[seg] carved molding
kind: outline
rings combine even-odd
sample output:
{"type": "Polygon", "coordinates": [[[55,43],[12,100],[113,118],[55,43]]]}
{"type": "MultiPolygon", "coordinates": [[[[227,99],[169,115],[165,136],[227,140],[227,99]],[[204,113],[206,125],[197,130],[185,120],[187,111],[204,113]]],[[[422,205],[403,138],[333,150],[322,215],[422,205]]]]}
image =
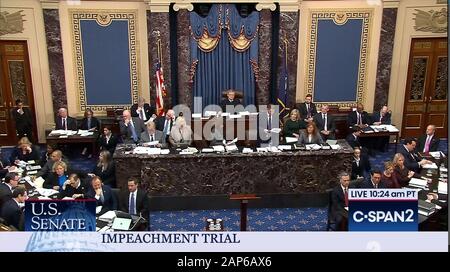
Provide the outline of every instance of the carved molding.
{"type": "Polygon", "coordinates": [[[270,9],[271,11],[275,11],[276,9],[276,4],[274,3],[258,3],[256,6],[256,10],[259,11],[263,10],[264,9],[270,9]]]}
{"type": "Polygon", "coordinates": [[[181,9],[187,9],[188,11],[192,11],[194,7],[193,4],[189,3],[176,3],[173,5],[173,9],[176,11],[179,11],[181,9]]]}
{"type": "Polygon", "coordinates": [[[416,13],[414,13],[415,17],[414,19],[415,23],[414,30],[419,31],[437,33],[446,33],[448,25],[447,20],[448,16],[447,12],[447,8],[443,8],[440,10],[434,10],[424,11],[419,9],[415,9],[416,13]]]}
{"type": "Polygon", "coordinates": [[[25,15],[20,13],[24,10],[22,10],[12,13],[10,13],[6,11],[2,12],[0,12],[0,36],[8,34],[11,34],[22,33],[24,29],[23,25],[23,22],[27,20],[22,19],[25,15]]]}

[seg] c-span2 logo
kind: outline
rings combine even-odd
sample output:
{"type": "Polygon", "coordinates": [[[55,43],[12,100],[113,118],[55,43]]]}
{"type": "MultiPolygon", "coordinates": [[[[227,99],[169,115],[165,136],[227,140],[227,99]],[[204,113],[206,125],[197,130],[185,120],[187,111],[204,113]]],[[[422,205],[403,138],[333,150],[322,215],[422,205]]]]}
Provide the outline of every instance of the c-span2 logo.
{"type": "Polygon", "coordinates": [[[349,189],[349,231],[418,231],[418,195],[416,190],[410,189],[349,189]]]}
{"type": "Polygon", "coordinates": [[[27,200],[25,203],[25,231],[96,231],[96,223],[95,214],[96,204],[95,200],[27,200]]]}

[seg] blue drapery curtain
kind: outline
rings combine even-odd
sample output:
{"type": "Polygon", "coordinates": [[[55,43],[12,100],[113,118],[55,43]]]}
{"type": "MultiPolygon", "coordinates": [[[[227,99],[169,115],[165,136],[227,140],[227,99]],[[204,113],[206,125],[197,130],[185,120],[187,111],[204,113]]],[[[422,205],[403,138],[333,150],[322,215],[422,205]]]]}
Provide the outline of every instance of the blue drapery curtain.
{"type": "Polygon", "coordinates": [[[243,105],[255,104],[255,81],[258,75],[258,35],[259,13],[254,11],[246,17],[241,17],[234,4],[214,4],[211,8],[207,17],[202,17],[194,12],[190,12],[191,46],[191,77],[194,97],[202,97],[202,107],[212,104],[219,104],[222,98],[222,92],[231,88],[243,93],[243,105]]]}

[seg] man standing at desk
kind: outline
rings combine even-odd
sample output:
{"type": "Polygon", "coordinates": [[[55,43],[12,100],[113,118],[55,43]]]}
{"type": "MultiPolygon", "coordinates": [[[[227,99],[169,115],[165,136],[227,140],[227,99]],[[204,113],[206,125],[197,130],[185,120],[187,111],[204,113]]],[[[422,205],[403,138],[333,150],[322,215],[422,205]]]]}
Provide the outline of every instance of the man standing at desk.
{"type": "Polygon", "coordinates": [[[149,219],[149,200],[145,191],[138,188],[140,182],[135,178],[133,177],[128,179],[128,190],[122,194],[119,203],[119,209],[124,212],[128,213],[132,215],[139,215],[143,217],[147,220],[149,219]]]}
{"type": "Polygon", "coordinates": [[[143,97],[140,97],[137,103],[131,106],[130,110],[131,114],[132,117],[136,117],[146,122],[156,113],[155,108],[151,106],[147,103],[143,97]]]}
{"type": "Polygon", "coordinates": [[[234,107],[238,106],[236,105],[241,105],[241,101],[239,99],[235,98],[236,93],[235,92],[233,89],[229,89],[227,92],[227,98],[223,100],[222,99],[221,105],[222,111],[225,112],[229,112],[233,114],[234,112],[234,107]],[[226,109],[228,108],[233,109],[233,112],[232,112],[226,109]]]}
{"type": "Polygon", "coordinates": [[[140,138],[141,133],[144,131],[145,127],[144,122],[140,119],[135,117],[131,117],[130,111],[124,109],[123,114],[123,119],[119,122],[120,132],[123,138],[125,144],[126,143],[138,143],[140,138]]]}
{"type": "Polygon", "coordinates": [[[78,130],[76,119],[69,116],[68,117],[67,109],[62,107],[58,111],[58,115],[59,115],[56,120],[56,124],[55,129],[58,130],[74,130],[74,131],[78,130]]]}

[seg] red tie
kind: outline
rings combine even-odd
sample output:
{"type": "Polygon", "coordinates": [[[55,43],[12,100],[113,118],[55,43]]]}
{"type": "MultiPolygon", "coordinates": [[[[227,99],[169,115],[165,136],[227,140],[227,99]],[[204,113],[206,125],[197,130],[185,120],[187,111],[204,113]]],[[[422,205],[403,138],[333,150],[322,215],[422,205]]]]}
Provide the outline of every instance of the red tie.
{"type": "Polygon", "coordinates": [[[425,145],[424,152],[427,153],[429,152],[429,144],[430,146],[431,137],[429,136],[427,136],[427,139],[425,145]]]}
{"type": "Polygon", "coordinates": [[[348,192],[347,188],[344,188],[344,193],[345,203],[345,207],[348,207],[348,192]]]}

